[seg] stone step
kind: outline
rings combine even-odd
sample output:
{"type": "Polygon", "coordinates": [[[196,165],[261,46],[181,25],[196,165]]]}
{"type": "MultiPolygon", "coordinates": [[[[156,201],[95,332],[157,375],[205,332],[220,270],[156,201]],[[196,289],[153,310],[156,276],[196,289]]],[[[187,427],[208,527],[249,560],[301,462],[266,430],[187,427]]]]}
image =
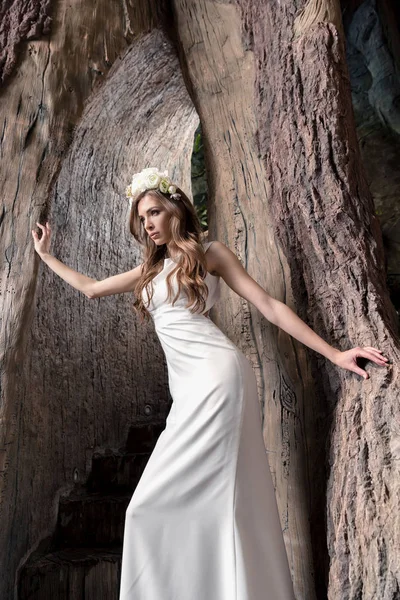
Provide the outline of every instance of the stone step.
{"type": "Polygon", "coordinates": [[[166,425],[165,420],[162,422],[157,422],[149,424],[137,424],[131,427],[128,434],[128,438],[124,450],[127,453],[134,453],[151,452],[155,445],[160,434],[165,428],[166,425]]]}
{"type": "Polygon", "coordinates": [[[161,433],[165,428],[165,422],[150,424],[139,424],[130,428],[127,441],[125,447],[118,451],[110,449],[95,453],[92,459],[92,468],[87,483],[88,492],[97,492],[129,491],[133,492],[139,480],[147,462],[161,433]]]}
{"type": "Polygon", "coordinates": [[[95,546],[107,547],[122,544],[126,509],[133,493],[108,495],[100,494],[87,494],[83,491],[60,499],[57,529],[55,541],[57,548],[72,547],[95,546]]]}
{"type": "Polygon", "coordinates": [[[23,569],[21,573],[18,594],[18,600],[118,600],[119,594],[121,563],[121,548],[111,549],[75,548],[58,551],[29,562],[23,569]]]}
{"type": "Polygon", "coordinates": [[[89,492],[114,492],[118,491],[133,492],[142,474],[151,453],[150,451],[141,453],[128,453],[124,454],[117,452],[110,451],[103,453],[95,453],[92,459],[92,467],[90,475],[87,482],[87,488],[89,492]]]}

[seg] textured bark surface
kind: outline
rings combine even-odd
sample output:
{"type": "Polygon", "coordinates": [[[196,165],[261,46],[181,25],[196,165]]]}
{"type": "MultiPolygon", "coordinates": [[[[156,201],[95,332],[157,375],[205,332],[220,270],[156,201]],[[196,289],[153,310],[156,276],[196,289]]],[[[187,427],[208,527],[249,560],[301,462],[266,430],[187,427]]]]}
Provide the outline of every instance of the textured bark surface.
{"type": "MultiPolygon", "coordinates": [[[[318,461],[323,462],[324,439],[326,432],[326,460],[328,479],[326,495],[327,535],[330,562],[328,598],[396,599],[400,593],[399,548],[400,523],[398,510],[400,441],[398,422],[398,368],[399,352],[395,314],[385,287],[384,261],[381,234],[362,167],[357,143],[341,29],[324,20],[305,27],[300,25],[308,20],[296,18],[295,8],[263,6],[253,16],[253,40],[258,68],[258,101],[259,143],[269,182],[268,196],[277,225],[277,233],[289,262],[292,286],[298,312],[325,340],[342,349],[358,345],[370,345],[380,348],[394,362],[390,369],[367,368],[372,377],[366,382],[357,376],[333,368],[324,360],[310,352],[314,378],[319,391],[318,401],[326,410],[320,429],[318,461]],[[273,73],[273,79],[265,82],[262,73],[273,73]]],[[[323,584],[318,573],[317,592],[322,598],[323,584]]],[[[304,11],[314,11],[314,2],[308,2],[304,11]]],[[[313,486],[314,507],[317,488],[313,486]]]]}
{"type": "Polygon", "coordinates": [[[49,34],[51,26],[51,0],[3,0],[0,4],[0,83],[4,84],[5,80],[10,76],[14,69],[17,62],[18,48],[22,42],[34,39],[40,38],[45,35],[49,34]]]}
{"type": "MultiPolygon", "coordinates": [[[[164,420],[169,404],[166,373],[162,353],[151,326],[140,327],[131,307],[133,297],[127,295],[90,300],[57,277],[35,254],[31,234],[36,222],[49,218],[53,231],[52,253],[71,267],[98,279],[133,268],[140,257],[128,231],[128,205],[123,195],[133,171],[158,162],[190,192],[190,156],[198,119],[181,78],[177,58],[166,38],[158,30],[135,41],[130,15],[115,3],[78,3],[71,9],[69,3],[59,2],[53,16],[51,39],[31,43],[22,58],[17,74],[2,91],[1,153],[2,159],[0,190],[4,205],[2,215],[2,324],[0,344],[2,352],[0,467],[0,514],[1,598],[11,599],[16,567],[40,540],[54,531],[59,496],[87,478],[93,453],[105,447],[118,449],[125,443],[130,423],[164,420]]],[[[152,24],[144,12],[141,26],[152,24]]]]}

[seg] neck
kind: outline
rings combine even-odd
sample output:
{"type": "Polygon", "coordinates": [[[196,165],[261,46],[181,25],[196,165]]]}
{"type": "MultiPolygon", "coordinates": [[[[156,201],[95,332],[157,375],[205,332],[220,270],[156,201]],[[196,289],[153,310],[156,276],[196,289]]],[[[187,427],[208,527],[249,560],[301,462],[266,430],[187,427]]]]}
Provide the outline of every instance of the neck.
{"type": "Polygon", "coordinates": [[[176,251],[171,254],[170,250],[167,243],[167,249],[166,253],[165,258],[171,258],[173,260],[178,256],[179,252],[176,251]]]}

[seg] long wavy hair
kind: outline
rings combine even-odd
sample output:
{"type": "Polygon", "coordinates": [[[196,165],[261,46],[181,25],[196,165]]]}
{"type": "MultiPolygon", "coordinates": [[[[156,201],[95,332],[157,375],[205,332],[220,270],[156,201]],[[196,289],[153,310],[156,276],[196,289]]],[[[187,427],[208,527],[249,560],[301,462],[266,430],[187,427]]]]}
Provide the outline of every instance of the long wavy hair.
{"type": "Polygon", "coordinates": [[[204,236],[198,216],[192,203],[183,191],[177,186],[176,194],[165,194],[158,190],[147,190],[139,195],[132,204],[129,222],[130,232],[134,237],[144,248],[142,272],[134,290],[134,309],[140,316],[142,321],[148,320],[150,315],[148,308],[154,292],[152,280],[162,269],[167,252],[167,245],[158,246],[152,241],[140,220],[138,213],[138,205],[143,196],[152,196],[158,199],[170,215],[169,224],[171,239],[169,243],[172,253],[177,255],[175,268],[169,273],[166,279],[168,293],[167,300],[174,304],[183,290],[188,299],[187,306],[191,312],[203,312],[205,308],[208,294],[208,288],[204,281],[207,274],[205,254],[202,244],[204,236]],[[176,276],[178,287],[177,291],[173,299],[172,279],[176,276]],[[142,291],[146,288],[148,301],[146,305],[142,297],[142,291]]]}

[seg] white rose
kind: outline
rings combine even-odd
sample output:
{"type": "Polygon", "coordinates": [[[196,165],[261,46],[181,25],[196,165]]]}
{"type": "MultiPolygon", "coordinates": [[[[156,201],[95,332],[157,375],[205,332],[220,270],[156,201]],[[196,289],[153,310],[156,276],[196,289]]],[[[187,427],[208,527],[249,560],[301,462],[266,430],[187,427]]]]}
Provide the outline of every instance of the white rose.
{"type": "Polygon", "coordinates": [[[158,173],[152,173],[154,174],[150,174],[146,177],[145,182],[146,188],[148,188],[153,189],[158,187],[160,183],[161,179],[160,175],[156,174],[158,173]]]}
{"type": "Polygon", "coordinates": [[[144,178],[140,175],[142,174],[136,174],[132,179],[131,187],[134,189],[144,185],[144,178]]]}
{"type": "Polygon", "coordinates": [[[167,193],[170,185],[170,181],[169,178],[165,177],[163,177],[160,182],[159,187],[161,192],[166,193],[167,193]]]}
{"type": "Polygon", "coordinates": [[[175,194],[177,190],[176,186],[172,185],[170,185],[168,189],[168,192],[171,194],[175,194]]]}

